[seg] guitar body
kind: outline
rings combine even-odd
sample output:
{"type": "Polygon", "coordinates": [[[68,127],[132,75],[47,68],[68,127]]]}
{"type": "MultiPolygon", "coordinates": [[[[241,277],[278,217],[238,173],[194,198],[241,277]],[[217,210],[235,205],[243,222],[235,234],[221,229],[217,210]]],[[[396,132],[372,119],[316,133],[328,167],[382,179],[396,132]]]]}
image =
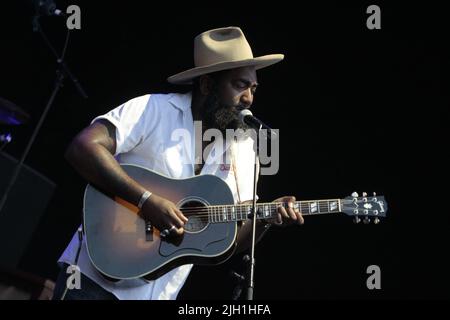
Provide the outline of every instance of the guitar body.
{"type": "MultiPolygon", "coordinates": [[[[88,253],[92,263],[103,275],[115,279],[129,279],[143,277],[150,279],[156,278],[176,267],[187,263],[202,264],[215,264],[223,262],[231,256],[234,251],[238,224],[234,221],[223,223],[208,223],[207,215],[200,218],[198,214],[190,218],[189,214],[185,214],[189,220],[185,227],[184,236],[175,243],[160,238],[159,231],[155,228],[146,231],[148,224],[139,216],[137,207],[119,198],[113,198],[100,191],[91,185],[87,185],[84,200],[84,227],[88,253]]],[[[234,203],[232,194],[226,183],[218,177],[211,175],[203,175],[185,179],[171,179],[139,166],[125,164],[121,166],[127,174],[149,190],[170,200],[182,208],[230,204],[234,203]]]]}

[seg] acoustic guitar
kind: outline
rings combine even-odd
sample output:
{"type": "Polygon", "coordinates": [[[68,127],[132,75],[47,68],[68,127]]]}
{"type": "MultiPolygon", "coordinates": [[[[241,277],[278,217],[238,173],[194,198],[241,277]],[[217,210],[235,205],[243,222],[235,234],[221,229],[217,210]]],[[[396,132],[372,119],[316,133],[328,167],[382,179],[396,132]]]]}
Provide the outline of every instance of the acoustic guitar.
{"type": "MultiPolygon", "coordinates": [[[[237,222],[247,220],[252,214],[252,204],[234,204],[232,193],[226,183],[221,179],[213,175],[201,175],[185,179],[172,179],[137,165],[121,164],[126,173],[149,190],[174,202],[188,219],[183,236],[178,238],[176,242],[168,238],[160,237],[160,232],[141,217],[137,207],[119,198],[110,196],[91,185],[87,186],[84,197],[84,227],[88,253],[93,265],[104,275],[113,279],[129,279],[143,277],[147,279],[154,279],[176,267],[185,264],[217,264],[223,262],[233,254],[238,227],[237,222]]],[[[383,196],[353,195],[342,199],[296,201],[294,205],[304,216],[343,213],[355,217],[356,221],[370,222],[379,223],[379,218],[386,217],[387,205],[383,196]]],[[[277,215],[278,206],[287,206],[287,203],[257,203],[257,219],[266,219],[277,215]]]]}

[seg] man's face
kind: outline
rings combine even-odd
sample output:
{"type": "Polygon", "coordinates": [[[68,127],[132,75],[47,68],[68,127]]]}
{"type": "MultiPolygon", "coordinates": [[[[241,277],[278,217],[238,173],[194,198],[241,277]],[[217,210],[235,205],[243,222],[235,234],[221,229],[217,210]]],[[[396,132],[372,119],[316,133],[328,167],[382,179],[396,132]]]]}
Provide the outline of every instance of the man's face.
{"type": "Polygon", "coordinates": [[[207,128],[217,128],[223,132],[227,129],[248,129],[246,125],[242,124],[238,117],[239,111],[246,108],[250,108],[252,104],[257,85],[257,78],[255,69],[252,67],[244,67],[242,68],[232,69],[228,71],[222,72],[214,78],[214,87],[206,99],[204,111],[205,111],[204,118],[205,124],[207,128]]]}

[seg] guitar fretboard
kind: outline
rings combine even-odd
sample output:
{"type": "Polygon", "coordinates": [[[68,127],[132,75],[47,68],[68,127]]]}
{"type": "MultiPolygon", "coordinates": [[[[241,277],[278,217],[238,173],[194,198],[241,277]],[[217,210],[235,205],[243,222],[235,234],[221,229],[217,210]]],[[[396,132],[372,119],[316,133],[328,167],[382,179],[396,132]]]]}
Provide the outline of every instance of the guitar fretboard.
{"type": "MultiPolygon", "coordinates": [[[[208,219],[210,223],[216,223],[247,220],[252,214],[252,204],[242,204],[238,205],[227,205],[211,206],[207,207],[208,219]]],[[[322,214],[337,213],[341,211],[341,204],[340,199],[327,199],[329,200],[307,201],[298,201],[294,202],[294,208],[299,210],[304,215],[313,215],[322,214]]],[[[274,217],[278,214],[278,209],[281,205],[287,209],[288,203],[257,203],[257,219],[266,219],[274,217]]]]}

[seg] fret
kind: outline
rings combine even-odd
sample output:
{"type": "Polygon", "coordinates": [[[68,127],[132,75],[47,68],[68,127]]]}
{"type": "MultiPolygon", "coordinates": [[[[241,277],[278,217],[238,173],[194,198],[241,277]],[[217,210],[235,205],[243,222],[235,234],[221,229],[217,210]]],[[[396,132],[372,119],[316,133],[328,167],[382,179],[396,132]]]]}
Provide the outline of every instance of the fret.
{"type": "Polygon", "coordinates": [[[311,206],[310,202],[307,202],[308,213],[310,214],[314,213],[311,211],[311,206]]]}
{"type": "Polygon", "coordinates": [[[238,220],[236,219],[235,206],[232,206],[231,209],[231,219],[234,221],[238,220]]]}
{"type": "Polygon", "coordinates": [[[327,201],[321,201],[317,202],[319,203],[319,209],[318,213],[327,213],[328,211],[328,206],[327,201]]]}
{"type": "Polygon", "coordinates": [[[306,215],[310,214],[309,206],[307,202],[302,202],[300,203],[302,210],[301,208],[301,212],[304,214],[308,214],[306,215]]]}

